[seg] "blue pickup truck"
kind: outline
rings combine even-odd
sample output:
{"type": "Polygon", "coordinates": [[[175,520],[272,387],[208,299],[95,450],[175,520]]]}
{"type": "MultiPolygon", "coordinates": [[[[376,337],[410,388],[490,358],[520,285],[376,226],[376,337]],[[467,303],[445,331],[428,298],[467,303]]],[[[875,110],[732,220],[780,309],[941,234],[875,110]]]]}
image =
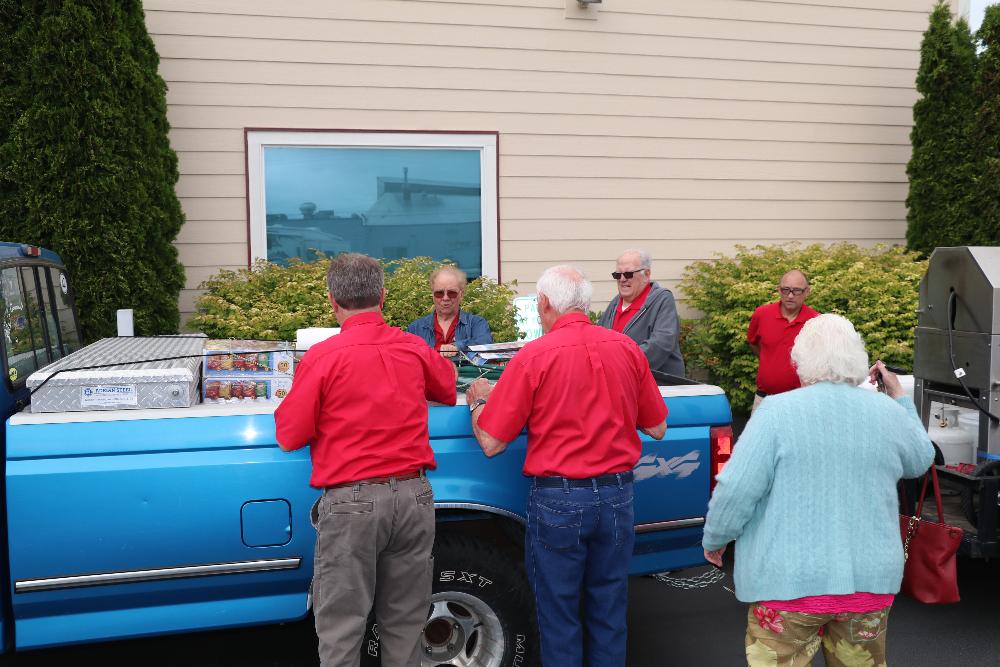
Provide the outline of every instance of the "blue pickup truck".
{"type": "MultiPolygon", "coordinates": [[[[27,411],[26,375],[81,346],[67,275],[55,253],[26,246],[0,243],[0,274],[4,315],[5,431],[5,498],[2,561],[5,582],[0,609],[0,635],[5,650],[33,649],[74,643],[292,621],[308,614],[314,532],[307,515],[318,492],[310,487],[308,450],[285,454],[276,446],[272,402],[243,405],[198,404],[193,407],[49,413],[27,411]]],[[[472,436],[466,407],[430,406],[429,429],[439,469],[432,473],[438,521],[432,609],[422,638],[426,665],[537,665],[537,640],[530,596],[521,560],[527,482],[521,473],[526,444],[523,435],[500,457],[487,461],[472,436]]],[[[660,388],[669,409],[667,435],[661,442],[643,438],[643,455],[636,469],[636,539],[631,572],[636,575],[703,564],[700,542],[712,478],[728,457],[732,439],[730,408],[722,389],[704,384],[682,384],[660,388]]],[[[377,627],[370,627],[363,649],[367,662],[378,661],[377,627]]]]}

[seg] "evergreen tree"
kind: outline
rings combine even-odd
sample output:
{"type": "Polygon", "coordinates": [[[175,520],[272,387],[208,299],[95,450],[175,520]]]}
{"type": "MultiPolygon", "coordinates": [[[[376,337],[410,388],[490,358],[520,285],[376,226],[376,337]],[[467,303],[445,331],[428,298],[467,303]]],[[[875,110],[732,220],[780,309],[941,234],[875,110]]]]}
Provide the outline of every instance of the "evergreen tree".
{"type": "Polygon", "coordinates": [[[914,125],[911,133],[912,155],[907,167],[909,193],[906,201],[908,226],[906,236],[909,249],[927,254],[937,246],[961,245],[967,243],[969,231],[974,222],[973,205],[975,178],[971,133],[975,109],[973,90],[976,65],[975,45],[966,22],[962,20],[953,26],[948,5],[942,0],[931,13],[929,29],[923,35],[916,90],[922,95],[913,107],[914,125]]]}
{"type": "Polygon", "coordinates": [[[10,196],[0,198],[0,235],[1,239],[43,245],[61,253],[75,282],[77,302],[85,337],[90,340],[114,334],[116,308],[134,308],[137,334],[175,333],[179,323],[177,298],[185,278],[173,244],[184,218],[173,188],[178,178],[177,159],[167,139],[165,84],[157,72],[158,58],[145,26],[140,0],[24,0],[20,25],[13,40],[21,50],[16,85],[24,96],[6,135],[0,134],[0,183],[10,196]]]}
{"type": "Polygon", "coordinates": [[[974,142],[978,149],[977,171],[978,177],[978,186],[976,194],[976,230],[975,243],[982,245],[1000,245],[1000,5],[992,5],[986,8],[985,17],[977,36],[982,48],[977,73],[975,91],[979,105],[975,115],[974,142]]]}
{"type": "MultiPolygon", "coordinates": [[[[6,144],[15,121],[23,111],[30,96],[24,85],[24,70],[23,47],[18,40],[30,32],[27,28],[28,18],[21,0],[0,0],[0,149],[6,144]]],[[[0,210],[4,217],[23,218],[25,214],[13,183],[3,178],[3,173],[0,169],[0,210]]]]}

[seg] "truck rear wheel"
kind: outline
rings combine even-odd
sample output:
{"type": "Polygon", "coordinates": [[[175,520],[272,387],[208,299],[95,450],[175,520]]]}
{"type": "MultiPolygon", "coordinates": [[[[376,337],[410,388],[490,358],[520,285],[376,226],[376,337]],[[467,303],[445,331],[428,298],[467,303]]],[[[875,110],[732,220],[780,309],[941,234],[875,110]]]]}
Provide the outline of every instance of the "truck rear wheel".
{"type": "MultiPolygon", "coordinates": [[[[423,667],[527,667],[539,664],[536,620],[532,598],[521,560],[483,540],[462,535],[444,533],[438,535],[434,548],[435,564],[431,604],[426,625],[419,641],[423,667]]],[[[366,667],[377,667],[377,632],[370,621],[363,645],[362,664],[366,667]]]]}

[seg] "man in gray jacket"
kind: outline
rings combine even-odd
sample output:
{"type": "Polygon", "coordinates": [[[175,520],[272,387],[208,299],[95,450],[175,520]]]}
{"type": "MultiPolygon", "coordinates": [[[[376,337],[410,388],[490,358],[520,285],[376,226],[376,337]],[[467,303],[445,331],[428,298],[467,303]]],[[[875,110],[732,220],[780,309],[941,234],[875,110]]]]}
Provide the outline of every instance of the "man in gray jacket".
{"type": "Polygon", "coordinates": [[[612,276],[616,281],[619,294],[614,297],[600,319],[599,325],[621,332],[633,339],[645,354],[653,371],[684,377],[685,367],[679,348],[679,321],[675,301],[671,292],[650,281],[651,261],[649,253],[643,250],[630,249],[625,251],[619,256],[612,276]]]}

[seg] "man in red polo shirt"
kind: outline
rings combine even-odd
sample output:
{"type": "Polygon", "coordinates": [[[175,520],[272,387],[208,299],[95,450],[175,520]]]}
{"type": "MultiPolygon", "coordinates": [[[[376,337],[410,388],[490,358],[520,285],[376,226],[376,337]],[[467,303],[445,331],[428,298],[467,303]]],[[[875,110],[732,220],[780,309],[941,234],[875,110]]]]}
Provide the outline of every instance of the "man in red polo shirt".
{"type": "Polygon", "coordinates": [[[803,304],[810,293],[809,283],[803,271],[795,269],[783,274],[778,287],[780,297],[779,301],[758,307],[752,315],[747,334],[747,340],[753,351],[759,358],[757,381],[757,390],[752,409],[754,411],[765,396],[789,391],[800,386],[799,378],[791,363],[790,352],[796,338],[804,323],[820,313],[803,304]]]}
{"type": "Polygon", "coordinates": [[[545,335],[522,348],[507,366],[494,389],[484,380],[475,382],[467,392],[474,433],[487,457],[497,455],[528,426],[528,447],[523,472],[532,479],[525,544],[525,563],[535,596],[541,642],[542,665],[546,667],[582,667],[586,637],[587,663],[604,667],[625,667],[627,574],[634,544],[632,471],[642,451],[636,428],[656,439],[664,437],[667,410],[646,359],[636,343],[623,334],[591,324],[587,315],[592,289],[583,274],[569,266],[548,268],[537,282],[538,310],[545,335]]]}
{"type": "Polygon", "coordinates": [[[385,297],[383,270],[377,261],[360,254],[342,254],[331,260],[327,277],[330,304],[341,327],[340,334],[312,347],[298,365],[291,390],[275,411],[276,435],[280,447],[287,451],[309,445],[312,462],[311,485],[325,491],[311,511],[317,534],[312,597],[321,664],[325,667],[358,666],[366,621],[373,604],[380,631],[381,658],[383,667],[419,667],[418,640],[426,620],[431,591],[431,551],[435,534],[434,495],[423,471],[436,467],[429,441],[427,400],[454,406],[456,399],[456,368],[418,337],[388,326],[380,313],[385,297]]]}

